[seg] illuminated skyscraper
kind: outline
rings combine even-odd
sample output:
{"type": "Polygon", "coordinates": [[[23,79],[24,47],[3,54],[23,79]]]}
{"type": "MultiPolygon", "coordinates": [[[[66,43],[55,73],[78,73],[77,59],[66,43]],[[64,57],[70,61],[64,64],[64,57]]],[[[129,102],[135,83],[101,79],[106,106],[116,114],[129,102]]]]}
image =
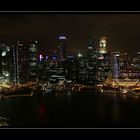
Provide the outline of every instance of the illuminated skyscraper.
{"type": "Polygon", "coordinates": [[[93,36],[90,36],[88,43],[88,48],[87,57],[90,58],[94,59],[96,57],[97,59],[97,53],[98,55],[97,50],[95,47],[94,40],[93,41],[93,36]]]}
{"type": "Polygon", "coordinates": [[[27,82],[28,65],[27,60],[28,62],[27,57],[27,46],[20,41],[18,40],[17,44],[12,46],[11,48],[12,54],[12,63],[11,63],[13,71],[12,77],[11,81],[12,80],[14,84],[22,84],[26,82],[27,82]]]}
{"type": "Polygon", "coordinates": [[[92,56],[93,54],[94,47],[93,46],[93,39],[94,38],[90,37],[88,43],[88,53],[87,51],[88,55],[88,56],[92,56]]]}
{"type": "Polygon", "coordinates": [[[98,62],[97,61],[98,66],[97,75],[96,74],[97,80],[99,83],[101,82],[104,82],[108,76],[108,73],[110,69],[110,55],[111,54],[107,53],[106,46],[106,37],[102,37],[100,38],[99,47],[98,62]]]}
{"type": "Polygon", "coordinates": [[[78,62],[77,57],[76,57],[73,55],[69,55],[66,62],[67,71],[66,72],[66,76],[68,80],[77,81],[78,79],[78,69],[79,71],[78,67],[79,63],[78,62]]]}
{"type": "Polygon", "coordinates": [[[112,60],[113,58],[112,62],[112,66],[113,74],[113,78],[118,78],[119,74],[119,61],[118,57],[117,59],[118,55],[117,53],[113,53],[112,60]]]}
{"type": "Polygon", "coordinates": [[[88,84],[92,84],[92,85],[96,83],[96,79],[97,65],[98,52],[96,48],[95,47],[93,36],[90,36],[88,43],[88,47],[87,58],[85,62],[85,66],[87,71],[87,78],[88,84]]]}
{"type": "Polygon", "coordinates": [[[37,66],[38,62],[37,64],[38,58],[38,53],[37,55],[38,51],[37,41],[29,41],[28,56],[28,67],[29,65],[28,69],[28,73],[29,71],[28,76],[28,80],[35,81],[37,80],[37,74],[38,64],[37,66]]]}
{"type": "Polygon", "coordinates": [[[106,53],[107,52],[106,49],[106,37],[102,37],[100,38],[99,47],[99,53],[102,54],[106,53]]]}
{"type": "Polygon", "coordinates": [[[67,54],[65,53],[67,53],[66,48],[66,37],[64,36],[60,36],[59,39],[59,44],[57,48],[57,50],[58,56],[60,60],[66,59],[67,54]]]}
{"type": "Polygon", "coordinates": [[[0,76],[2,76],[2,47],[0,47],[0,76]]]}
{"type": "Polygon", "coordinates": [[[6,44],[0,44],[0,75],[2,82],[9,83],[10,81],[10,73],[11,75],[10,70],[10,60],[11,62],[10,53],[10,47],[5,45],[6,44]]]}
{"type": "Polygon", "coordinates": [[[133,58],[133,62],[134,68],[138,69],[139,71],[140,69],[140,52],[137,52],[135,57],[133,58]]]}

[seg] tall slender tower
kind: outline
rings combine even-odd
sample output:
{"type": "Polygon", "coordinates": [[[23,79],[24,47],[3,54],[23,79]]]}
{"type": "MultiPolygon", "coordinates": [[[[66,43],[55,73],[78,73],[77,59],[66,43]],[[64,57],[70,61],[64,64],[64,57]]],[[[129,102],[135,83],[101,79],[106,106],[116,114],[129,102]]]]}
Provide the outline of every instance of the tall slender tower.
{"type": "Polygon", "coordinates": [[[11,61],[10,56],[10,47],[5,45],[6,44],[1,43],[3,44],[0,44],[0,75],[3,79],[3,81],[9,83],[10,81],[10,59],[11,61]]]}
{"type": "Polygon", "coordinates": [[[93,35],[92,37],[91,35],[88,41],[88,52],[87,53],[88,57],[93,57],[97,56],[97,51],[94,45],[93,35]]]}
{"type": "Polygon", "coordinates": [[[30,39],[29,43],[28,56],[28,61],[29,59],[28,63],[29,65],[28,72],[29,70],[28,76],[28,80],[31,81],[37,81],[37,72],[38,64],[37,66],[38,62],[37,64],[37,58],[38,48],[37,41],[31,41],[30,39]]]}
{"type": "Polygon", "coordinates": [[[26,82],[27,82],[27,47],[22,42],[18,40],[17,44],[12,46],[11,48],[12,54],[12,67],[13,71],[12,69],[13,73],[12,80],[14,84],[22,84],[26,82]]]}
{"type": "Polygon", "coordinates": [[[113,72],[113,78],[118,78],[119,74],[119,70],[117,58],[115,54],[113,54],[113,62],[112,66],[113,72]]]}
{"type": "Polygon", "coordinates": [[[99,47],[99,53],[102,54],[106,53],[107,52],[106,49],[106,37],[102,37],[100,38],[99,47]]]}
{"type": "Polygon", "coordinates": [[[60,60],[66,59],[67,54],[65,53],[67,53],[66,46],[66,37],[64,36],[60,36],[59,39],[59,44],[57,48],[58,56],[60,60]]]}

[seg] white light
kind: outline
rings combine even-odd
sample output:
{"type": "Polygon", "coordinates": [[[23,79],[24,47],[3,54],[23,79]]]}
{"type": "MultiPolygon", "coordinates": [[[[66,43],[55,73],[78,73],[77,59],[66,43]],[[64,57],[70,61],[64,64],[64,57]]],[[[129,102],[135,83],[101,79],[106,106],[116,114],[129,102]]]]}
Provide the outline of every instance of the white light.
{"type": "Polygon", "coordinates": [[[62,39],[66,39],[66,37],[64,36],[60,36],[59,39],[61,40],[62,39]]]}
{"type": "Polygon", "coordinates": [[[106,45],[107,44],[103,43],[103,47],[106,47],[106,45]]]}
{"type": "Polygon", "coordinates": [[[92,49],[92,47],[88,47],[88,49],[92,49]]]}
{"type": "Polygon", "coordinates": [[[105,57],[101,56],[97,58],[100,60],[105,59],[103,58],[105,57]]]}
{"type": "Polygon", "coordinates": [[[82,53],[81,55],[79,52],[78,57],[82,57],[82,53]]]}
{"type": "Polygon", "coordinates": [[[116,56],[120,56],[120,54],[116,54],[116,56]]]}
{"type": "Polygon", "coordinates": [[[40,61],[44,58],[42,57],[44,56],[40,55],[39,56],[40,61]]]}
{"type": "Polygon", "coordinates": [[[10,51],[10,47],[6,46],[7,51],[10,51]]]}
{"type": "Polygon", "coordinates": [[[2,56],[5,56],[6,54],[6,52],[2,52],[2,56]]]}
{"type": "Polygon", "coordinates": [[[6,73],[5,76],[8,77],[9,75],[9,73],[6,73]]]}

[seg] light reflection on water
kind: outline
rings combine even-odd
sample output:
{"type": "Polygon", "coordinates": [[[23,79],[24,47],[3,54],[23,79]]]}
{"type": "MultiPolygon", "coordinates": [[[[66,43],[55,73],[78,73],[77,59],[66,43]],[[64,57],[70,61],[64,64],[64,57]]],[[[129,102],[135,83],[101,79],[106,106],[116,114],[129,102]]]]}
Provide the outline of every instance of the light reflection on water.
{"type": "Polygon", "coordinates": [[[138,96],[129,97],[125,95],[119,96],[115,94],[92,94],[84,93],[78,94],[69,92],[64,94],[58,93],[53,94],[41,93],[36,93],[31,97],[20,97],[5,99],[0,99],[0,115],[10,119],[13,126],[24,126],[31,127],[29,126],[38,127],[70,127],[118,127],[133,126],[135,127],[140,126],[140,122],[138,122],[140,115],[139,111],[140,109],[140,104],[139,100],[140,100],[138,96]]]}
{"type": "Polygon", "coordinates": [[[117,102],[114,102],[112,106],[111,113],[112,111],[112,116],[115,123],[117,123],[118,122],[120,118],[119,119],[120,115],[120,107],[117,102]]]}

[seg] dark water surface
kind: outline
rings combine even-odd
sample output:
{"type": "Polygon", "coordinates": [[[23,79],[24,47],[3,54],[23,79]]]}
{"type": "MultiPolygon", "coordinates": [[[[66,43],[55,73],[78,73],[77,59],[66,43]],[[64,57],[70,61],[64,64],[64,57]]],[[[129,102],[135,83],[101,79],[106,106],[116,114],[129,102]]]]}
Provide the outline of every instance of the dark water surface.
{"type": "Polygon", "coordinates": [[[88,94],[84,93],[78,94],[74,94],[56,95],[49,95],[41,93],[36,93],[31,97],[18,97],[6,99],[1,98],[0,103],[0,116],[5,117],[10,119],[10,126],[13,127],[56,127],[85,127],[90,127],[94,128],[101,127],[140,127],[140,97],[128,97],[124,96],[118,97],[116,95],[104,94],[88,94]]]}

